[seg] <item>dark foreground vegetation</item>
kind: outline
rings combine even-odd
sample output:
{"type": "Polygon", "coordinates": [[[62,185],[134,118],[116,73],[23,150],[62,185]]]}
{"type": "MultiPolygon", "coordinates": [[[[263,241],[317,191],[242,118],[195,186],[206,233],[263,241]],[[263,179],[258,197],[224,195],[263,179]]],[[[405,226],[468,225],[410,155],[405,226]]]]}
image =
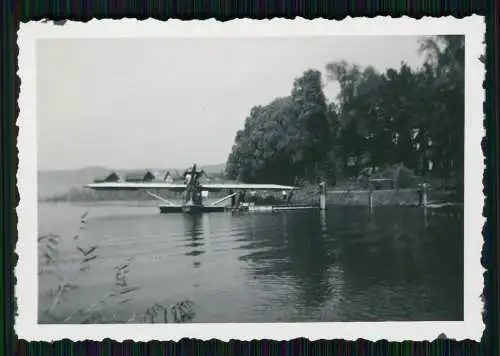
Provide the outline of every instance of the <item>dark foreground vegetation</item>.
{"type": "Polygon", "coordinates": [[[86,293],[85,288],[80,285],[78,281],[86,275],[93,272],[92,266],[95,261],[99,259],[99,246],[85,244],[84,233],[88,212],[82,215],[79,231],[74,237],[65,237],[72,239],[74,250],[78,256],[74,261],[62,254],[59,248],[62,237],[55,234],[42,235],[38,237],[39,259],[38,276],[47,276],[56,282],[49,288],[44,284],[44,292],[50,302],[40,306],[39,315],[39,323],[58,324],[65,323],[76,324],[109,323],[179,323],[190,322],[194,317],[194,303],[188,299],[179,301],[171,304],[166,301],[156,303],[143,310],[140,314],[126,315],[119,311],[124,304],[135,302],[134,294],[140,287],[132,285],[128,282],[127,276],[134,263],[132,257],[115,266],[116,272],[112,288],[100,298],[92,301],[68,312],[68,307],[64,308],[64,304],[71,303],[79,293],[86,293]]]}
{"type": "Polygon", "coordinates": [[[404,63],[398,68],[381,73],[371,66],[363,68],[355,64],[343,61],[326,64],[327,81],[337,81],[340,86],[340,93],[334,102],[328,103],[323,90],[323,79],[320,71],[311,69],[295,80],[289,96],[276,99],[267,105],[254,107],[247,118],[243,129],[237,132],[234,144],[226,165],[227,178],[249,182],[295,184],[325,180],[331,186],[370,177],[391,178],[401,187],[414,187],[417,181],[427,181],[441,187],[463,191],[464,129],[464,36],[447,36],[422,37],[419,50],[426,59],[421,68],[413,69],[404,63]]]}

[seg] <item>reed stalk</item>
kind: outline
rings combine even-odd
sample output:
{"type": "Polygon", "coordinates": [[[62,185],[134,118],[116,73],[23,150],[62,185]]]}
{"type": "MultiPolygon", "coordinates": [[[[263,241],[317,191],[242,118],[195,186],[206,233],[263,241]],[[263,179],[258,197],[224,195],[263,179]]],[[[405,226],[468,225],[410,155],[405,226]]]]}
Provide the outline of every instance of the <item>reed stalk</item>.
{"type": "Polygon", "coordinates": [[[127,259],[115,267],[114,286],[106,296],[80,309],[74,314],[59,318],[55,313],[57,308],[70,292],[81,289],[77,282],[78,278],[81,274],[86,273],[91,269],[92,265],[98,258],[99,245],[86,245],[82,236],[85,230],[89,210],[81,216],[79,229],[73,238],[74,248],[79,257],[72,262],[69,267],[63,268],[63,260],[60,255],[60,236],[55,234],[42,235],[37,239],[42,250],[40,255],[45,259],[44,263],[39,263],[39,275],[50,272],[51,267],[58,274],[60,282],[55,289],[51,290],[53,297],[50,303],[44,310],[42,315],[46,321],[50,320],[59,323],[65,323],[77,321],[84,323],[116,323],[139,322],[154,323],[158,322],[165,323],[171,322],[180,323],[192,321],[194,317],[194,303],[188,299],[166,306],[166,301],[158,302],[146,309],[141,318],[137,318],[136,313],[129,318],[119,318],[114,312],[110,318],[105,316],[106,312],[114,307],[134,301],[133,293],[141,288],[130,285],[127,278],[133,262],[132,258],[127,259]]]}

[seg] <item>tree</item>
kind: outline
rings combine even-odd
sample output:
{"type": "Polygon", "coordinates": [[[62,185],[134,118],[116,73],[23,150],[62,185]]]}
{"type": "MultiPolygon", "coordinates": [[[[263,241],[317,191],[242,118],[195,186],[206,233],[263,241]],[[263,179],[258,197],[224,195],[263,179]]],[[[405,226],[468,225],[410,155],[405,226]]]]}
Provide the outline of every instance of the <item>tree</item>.
{"type": "Polygon", "coordinates": [[[336,140],[339,147],[337,153],[342,163],[343,171],[349,176],[356,176],[365,164],[371,148],[369,142],[375,138],[374,130],[378,130],[378,109],[377,96],[373,95],[379,88],[382,83],[381,77],[374,68],[370,67],[363,69],[354,64],[349,64],[344,61],[328,63],[326,67],[329,80],[337,81],[341,89],[337,99],[339,106],[337,111],[338,119],[338,126],[336,130],[336,140]]]}
{"type": "Polygon", "coordinates": [[[289,159],[299,135],[293,133],[293,122],[292,117],[294,113],[292,109],[292,102],[290,97],[276,99],[268,105],[253,108],[245,123],[245,128],[237,133],[232,151],[228,158],[226,169],[228,178],[242,180],[250,182],[257,182],[269,180],[282,183],[293,170],[289,159]]]}
{"type": "Polygon", "coordinates": [[[427,55],[427,74],[433,79],[429,82],[428,91],[432,93],[434,114],[430,118],[433,123],[427,123],[432,144],[432,154],[433,162],[438,174],[446,181],[451,178],[455,178],[458,183],[463,185],[464,128],[464,83],[465,61],[465,37],[461,35],[447,35],[445,36],[435,36],[423,39],[421,43],[420,51],[427,55]]]}
{"type": "Polygon", "coordinates": [[[320,72],[316,70],[308,70],[300,77],[294,81],[291,97],[296,119],[295,125],[300,131],[300,136],[298,151],[300,154],[295,156],[295,165],[302,170],[304,178],[311,180],[322,174],[321,166],[327,157],[327,154],[330,147],[330,132],[327,114],[327,105],[320,72]]]}
{"type": "Polygon", "coordinates": [[[227,175],[232,179],[239,179],[251,182],[268,181],[293,184],[296,179],[313,179],[314,175],[319,174],[322,162],[326,159],[329,146],[329,126],[326,101],[322,88],[321,72],[310,70],[295,80],[291,96],[277,99],[265,106],[253,108],[249,116],[246,120],[244,130],[237,133],[232,151],[228,158],[227,165],[227,175]]]}
{"type": "Polygon", "coordinates": [[[422,39],[420,52],[426,55],[426,61],[422,68],[415,71],[403,63],[398,70],[390,69],[381,74],[369,67],[365,68],[344,61],[329,63],[326,67],[329,79],[337,81],[341,89],[337,98],[339,122],[337,133],[338,153],[349,176],[356,176],[365,167],[380,167],[384,165],[403,164],[425,176],[429,169],[429,161],[434,164],[433,174],[444,178],[459,177],[463,174],[463,123],[464,36],[436,36],[422,39]]]}
{"type": "Polygon", "coordinates": [[[343,61],[326,64],[327,79],[339,83],[340,91],[334,103],[327,103],[324,93],[321,73],[316,70],[307,70],[294,81],[290,96],[276,99],[267,105],[254,107],[245,121],[244,128],[236,134],[234,145],[227,161],[226,173],[229,178],[255,182],[270,182],[294,184],[298,180],[315,181],[318,177],[334,182],[340,178],[357,177],[361,171],[376,171],[388,166],[406,167],[421,176],[446,179],[456,178],[457,182],[463,184],[464,97],[464,36],[434,36],[421,39],[420,51],[427,59],[421,68],[413,69],[403,62],[398,69],[392,68],[382,73],[369,66],[365,68],[343,61]]]}

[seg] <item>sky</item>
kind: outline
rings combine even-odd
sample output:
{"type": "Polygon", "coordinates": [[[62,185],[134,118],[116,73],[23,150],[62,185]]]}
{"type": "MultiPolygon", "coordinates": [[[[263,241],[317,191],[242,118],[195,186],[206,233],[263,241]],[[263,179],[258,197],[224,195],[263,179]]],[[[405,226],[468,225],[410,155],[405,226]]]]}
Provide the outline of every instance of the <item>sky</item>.
{"type": "MultiPolygon", "coordinates": [[[[381,71],[391,68],[398,68],[403,61],[414,67],[420,66],[425,58],[418,54],[418,36],[325,36],[321,37],[252,38],[236,39],[232,38],[80,39],[44,39],[37,42],[37,124],[38,170],[76,169],[92,166],[102,166],[111,169],[161,168],[184,168],[195,162],[204,165],[225,163],[237,131],[242,128],[252,106],[269,104],[274,98],[289,95],[295,78],[311,68],[324,72],[326,63],[344,60],[363,66],[371,65],[381,71]]],[[[334,101],[339,89],[324,76],[325,92],[329,101],[334,101]]]]}

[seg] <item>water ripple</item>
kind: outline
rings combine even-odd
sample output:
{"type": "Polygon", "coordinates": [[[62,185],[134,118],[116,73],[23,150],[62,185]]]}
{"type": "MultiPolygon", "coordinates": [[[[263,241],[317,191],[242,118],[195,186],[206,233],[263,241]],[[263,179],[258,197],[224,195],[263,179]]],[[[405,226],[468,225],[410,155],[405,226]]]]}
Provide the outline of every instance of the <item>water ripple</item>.
{"type": "MultiPolygon", "coordinates": [[[[365,209],[333,208],[324,213],[306,212],[271,214],[206,214],[202,216],[162,215],[153,207],[116,206],[99,206],[89,214],[81,242],[98,245],[92,269],[81,278],[83,300],[93,300],[113,283],[115,266],[132,257],[129,282],[141,288],[133,295],[134,302],[123,304],[123,312],[137,313],[159,300],[175,301],[190,297],[198,306],[195,322],[354,321],[383,320],[460,320],[463,315],[463,222],[459,219],[439,219],[423,216],[420,209],[374,209],[371,213],[365,209]]],[[[40,231],[49,231],[65,236],[64,260],[66,265],[78,262],[79,254],[71,251],[72,237],[77,226],[70,224],[83,211],[83,207],[41,205],[39,209],[40,231]]],[[[40,299],[50,288],[50,278],[40,275],[40,299]]]]}

